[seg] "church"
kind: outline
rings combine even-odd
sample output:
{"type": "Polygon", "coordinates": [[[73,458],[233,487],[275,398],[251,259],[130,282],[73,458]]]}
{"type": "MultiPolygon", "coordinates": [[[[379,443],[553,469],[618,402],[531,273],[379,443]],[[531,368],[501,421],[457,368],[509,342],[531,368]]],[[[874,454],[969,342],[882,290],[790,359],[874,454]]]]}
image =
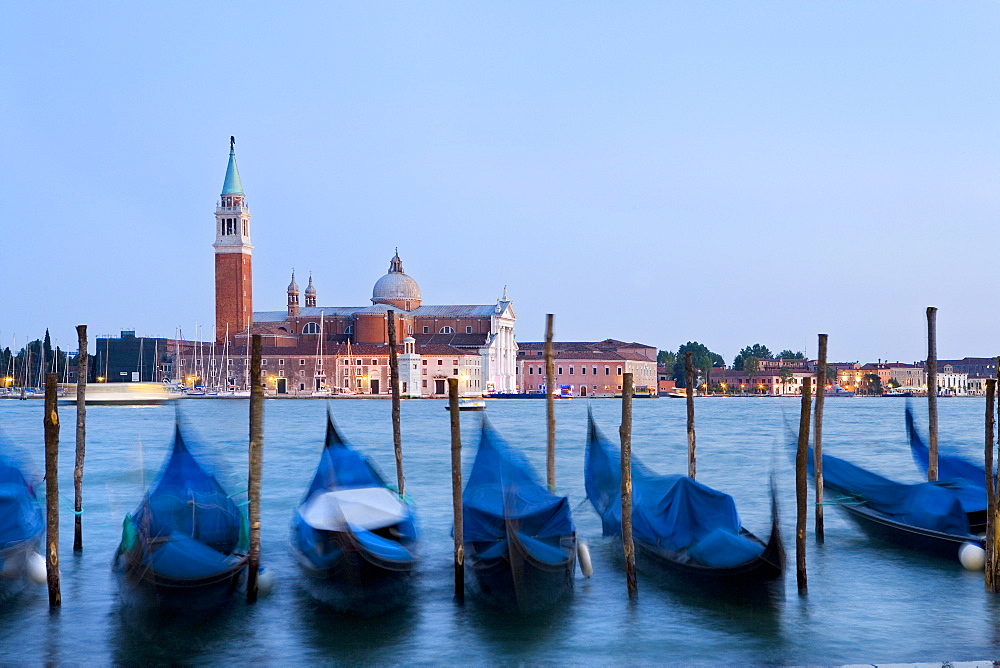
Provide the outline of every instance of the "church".
{"type": "MultiPolygon", "coordinates": [[[[261,334],[264,346],[262,362],[268,389],[274,393],[303,395],[341,393],[390,394],[388,312],[393,311],[399,358],[401,392],[408,397],[439,397],[447,394],[447,377],[459,377],[460,392],[466,396],[516,391],[517,345],[514,332],[516,315],[505,289],[495,303],[480,305],[425,305],[417,280],[405,273],[398,249],[389,262],[388,272],[375,281],[369,306],[319,306],[318,291],[311,275],[302,294],[293,271],[286,293],[287,300],[284,310],[253,311],[251,217],[236,162],[235,141],[231,137],[229,157],[223,188],[216,210],[215,267],[216,347],[245,351],[250,334],[261,334]]],[[[219,371],[205,367],[197,375],[229,377],[229,385],[243,385],[238,381],[247,378],[246,359],[221,354],[219,371]]]]}

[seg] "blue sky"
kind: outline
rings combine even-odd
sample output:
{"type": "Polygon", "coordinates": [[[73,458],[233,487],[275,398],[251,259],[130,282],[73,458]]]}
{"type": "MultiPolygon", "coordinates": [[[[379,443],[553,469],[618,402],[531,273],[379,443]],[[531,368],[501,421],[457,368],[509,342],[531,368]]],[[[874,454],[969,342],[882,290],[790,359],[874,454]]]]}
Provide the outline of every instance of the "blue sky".
{"type": "Polygon", "coordinates": [[[829,333],[831,360],[921,359],[926,355],[924,308],[938,305],[940,356],[1000,354],[994,240],[1000,209],[1000,51],[998,2],[807,2],[769,2],[141,3],[15,3],[5,8],[0,30],[0,213],[3,232],[0,342],[36,338],[48,327],[62,347],[75,348],[74,325],[87,322],[93,335],[135,328],[139,334],[193,336],[197,322],[210,334],[213,318],[213,210],[224,176],[230,134],[236,136],[240,171],[253,217],[255,309],[282,309],[289,272],[314,276],[321,305],[366,305],[396,246],[428,303],[492,303],[506,285],[519,316],[518,339],[540,340],[546,312],[555,312],[557,339],[622,338],[670,349],[698,339],[730,360],[741,347],[757,342],[815,353],[817,332],[829,333]]]}

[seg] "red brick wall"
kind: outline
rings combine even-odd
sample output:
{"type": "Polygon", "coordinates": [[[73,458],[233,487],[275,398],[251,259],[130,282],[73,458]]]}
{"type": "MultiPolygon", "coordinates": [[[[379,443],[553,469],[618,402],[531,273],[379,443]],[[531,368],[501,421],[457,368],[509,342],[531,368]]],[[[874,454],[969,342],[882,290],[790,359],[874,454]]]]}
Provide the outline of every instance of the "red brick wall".
{"type": "Polygon", "coordinates": [[[216,307],[216,340],[221,342],[226,339],[227,324],[230,338],[244,330],[251,323],[252,314],[252,256],[244,253],[217,253],[215,257],[216,307]]]}

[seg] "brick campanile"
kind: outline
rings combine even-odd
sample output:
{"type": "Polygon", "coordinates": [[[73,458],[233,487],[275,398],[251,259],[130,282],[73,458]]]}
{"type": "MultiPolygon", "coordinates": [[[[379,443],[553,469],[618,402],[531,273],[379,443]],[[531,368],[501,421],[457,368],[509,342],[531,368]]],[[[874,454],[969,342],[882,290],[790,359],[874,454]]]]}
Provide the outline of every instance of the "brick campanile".
{"type": "Polygon", "coordinates": [[[250,237],[250,211],[245,202],[245,198],[235,158],[234,140],[231,136],[229,160],[222,192],[215,213],[216,222],[215,261],[216,341],[221,342],[247,330],[252,322],[252,248],[250,237]]]}

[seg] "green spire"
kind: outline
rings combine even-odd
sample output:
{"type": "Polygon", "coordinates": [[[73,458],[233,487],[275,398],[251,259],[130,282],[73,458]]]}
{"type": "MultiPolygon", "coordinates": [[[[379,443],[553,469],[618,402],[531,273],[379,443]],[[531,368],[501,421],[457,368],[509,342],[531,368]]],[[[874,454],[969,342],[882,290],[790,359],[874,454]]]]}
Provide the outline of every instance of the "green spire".
{"type": "Polygon", "coordinates": [[[231,142],[229,158],[223,189],[221,195],[244,195],[243,189],[236,162],[235,155],[235,138],[231,136],[231,142]]]}

